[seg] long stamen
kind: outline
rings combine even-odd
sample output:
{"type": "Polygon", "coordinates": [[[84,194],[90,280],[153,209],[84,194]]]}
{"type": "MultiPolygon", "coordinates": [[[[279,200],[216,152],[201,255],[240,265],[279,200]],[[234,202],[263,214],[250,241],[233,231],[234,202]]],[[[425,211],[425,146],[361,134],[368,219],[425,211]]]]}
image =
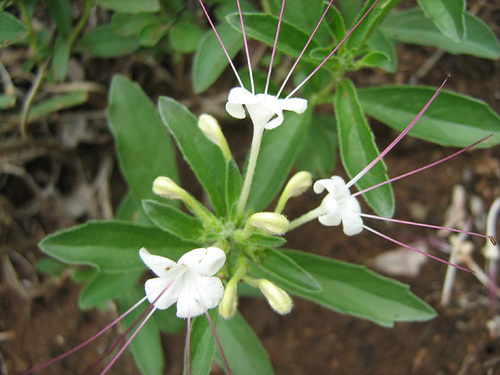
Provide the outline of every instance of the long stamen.
{"type": "Polygon", "coordinates": [[[255,94],[255,90],[254,83],[253,74],[250,56],[248,47],[248,43],[247,39],[246,34],[243,18],[240,1],[241,0],[237,0],[238,10],[239,13],[242,30],[244,41],[245,52],[246,54],[249,73],[251,85],[252,94],[255,94]]]}
{"type": "Polygon", "coordinates": [[[403,243],[397,240],[375,230],[365,225],[362,226],[369,231],[398,245],[419,253],[431,258],[440,262],[457,268],[470,273],[474,272],[467,269],[457,265],[450,263],[449,262],[418,249],[403,243]]]}
{"type": "Polygon", "coordinates": [[[390,150],[396,146],[396,145],[412,128],[422,116],[425,112],[441,91],[450,76],[448,75],[441,85],[430,99],[422,109],[412,121],[405,129],[402,133],[401,132],[392,143],[388,146],[369,164],[350,181],[347,183],[346,187],[349,188],[368,172],[371,168],[383,158],[390,150]]]}
{"type": "Polygon", "coordinates": [[[462,153],[470,149],[480,143],[491,137],[493,134],[488,136],[455,153],[437,161],[420,168],[404,174],[390,179],[358,192],[351,195],[354,197],[384,185],[412,175],[427,169],[435,166],[457,156],[462,153]]]}
{"type": "Polygon", "coordinates": [[[154,312],[156,311],[156,307],[154,307],[149,313],[136,330],[126,342],[124,345],[118,352],[115,356],[104,369],[100,374],[101,375],[102,375],[106,374],[113,365],[130,344],[131,342],[147,322],[151,317],[154,312]]]}
{"type": "Polygon", "coordinates": [[[279,19],[274,43],[269,67],[266,82],[264,94],[266,94],[267,96],[270,80],[270,79],[273,67],[275,55],[277,48],[277,44],[279,37],[282,22],[284,13],[284,9],[286,1],[287,0],[283,0],[279,19]]]}
{"type": "MultiPolygon", "coordinates": [[[[215,34],[224,52],[233,71],[239,84],[243,89],[245,87],[244,86],[240,77],[237,71],[227,50],[219,34],[216,29],[214,24],[207,11],[202,1],[203,0],[199,0],[199,2],[205,15],[215,34]]],[[[253,79],[252,82],[253,84],[253,79]]]]}
{"type": "MultiPolygon", "coordinates": [[[[298,64],[306,50],[323,21],[330,7],[334,0],[330,0],[330,1],[326,9],[309,38],[299,56],[290,70],[278,92],[276,96],[277,97],[279,97],[292,74],[294,70],[298,64]]],[[[296,88],[291,94],[287,96],[287,98],[291,97],[297,90],[296,88]]]]}
{"type": "Polygon", "coordinates": [[[205,314],[206,316],[215,338],[216,342],[221,354],[228,375],[232,375],[231,369],[230,369],[228,361],[225,354],[215,328],[212,320],[207,309],[205,309],[205,314]]]}
{"type": "Polygon", "coordinates": [[[407,221],[395,219],[381,217],[369,214],[360,213],[359,215],[363,217],[379,220],[386,221],[403,224],[416,226],[429,228],[436,229],[442,229],[447,231],[459,233],[463,233],[468,235],[480,237],[488,239],[493,242],[495,240],[494,237],[485,235],[478,233],[458,229],[450,228],[434,225],[422,223],[407,221]]]}
{"type": "Polygon", "coordinates": [[[114,350],[139,323],[145,316],[153,307],[155,305],[150,304],[147,308],[133,323],[124,333],[122,333],[116,342],[103,353],[100,358],[85,371],[82,375],[90,374],[98,365],[103,360],[114,350]]]}
{"type": "Polygon", "coordinates": [[[43,364],[37,366],[31,369],[24,374],[28,375],[33,373],[48,366],[65,358],[86,346],[90,343],[96,339],[119,322],[130,313],[134,310],[148,298],[144,297],[123,314],[96,334],[79,345],[67,352],[43,364]]]}
{"type": "Polygon", "coordinates": [[[318,70],[324,65],[343,44],[350,36],[372,10],[378,2],[380,0],[376,0],[374,3],[363,16],[355,25],[351,30],[334,49],[323,61],[323,62],[319,64],[317,68],[314,69],[312,73],[310,73],[292,92],[285,98],[287,99],[294,95],[311,77],[315,75],[318,70]]]}

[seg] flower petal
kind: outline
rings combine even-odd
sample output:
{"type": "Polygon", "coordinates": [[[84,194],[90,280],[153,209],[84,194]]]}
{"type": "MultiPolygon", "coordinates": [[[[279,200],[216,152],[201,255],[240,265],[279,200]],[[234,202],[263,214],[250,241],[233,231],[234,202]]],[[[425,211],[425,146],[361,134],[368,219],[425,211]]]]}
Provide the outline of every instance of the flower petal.
{"type": "Polygon", "coordinates": [[[218,306],[222,299],[224,294],[224,289],[223,285],[221,281],[218,277],[214,277],[198,276],[197,279],[196,286],[198,290],[200,298],[200,303],[208,309],[218,306]]]}
{"type": "Polygon", "coordinates": [[[233,103],[227,102],[225,106],[226,111],[233,117],[238,119],[242,119],[246,117],[246,114],[243,105],[237,103],[233,103]]]}
{"type": "Polygon", "coordinates": [[[343,232],[348,236],[352,236],[360,233],[363,229],[363,223],[362,218],[358,215],[354,213],[350,212],[348,212],[342,215],[343,232]]]}
{"type": "Polygon", "coordinates": [[[307,108],[309,102],[305,99],[299,98],[289,98],[287,99],[280,99],[280,105],[282,110],[286,110],[293,111],[298,114],[300,114],[304,113],[307,108]]]}
{"type": "Polygon", "coordinates": [[[171,280],[167,280],[160,278],[154,278],[146,281],[145,286],[145,292],[148,299],[150,303],[154,303],[155,307],[161,310],[167,309],[169,307],[174,304],[179,297],[179,293],[181,292],[181,288],[179,288],[179,283],[171,280]],[[157,297],[162,294],[160,298],[157,297]]]}
{"type": "Polygon", "coordinates": [[[139,254],[142,260],[146,265],[149,268],[158,276],[162,278],[166,276],[169,271],[170,270],[177,265],[176,262],[164,257],[150,254],[144,247],[139,250],[139,254]]]}
{"type": "Polygon", "coordinates": [[[200,248],[192,250],[185,254],[179,259],[178,264],[187,266],[195,273],[205,276],[213,276],[224,265],[226,258],[224,251],[216,247],[211,247],[207,248],[200,248]]]}

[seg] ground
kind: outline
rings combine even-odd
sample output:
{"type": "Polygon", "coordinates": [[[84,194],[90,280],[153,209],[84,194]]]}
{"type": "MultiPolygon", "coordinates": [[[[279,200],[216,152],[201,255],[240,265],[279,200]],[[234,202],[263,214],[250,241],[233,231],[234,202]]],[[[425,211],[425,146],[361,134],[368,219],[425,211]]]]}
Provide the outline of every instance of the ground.
{"type": "MultiPolygon", "coordinates": [[[[112,305],[108,312],[80,311],[76,305],[80,288],[65,275],[55,280],[37,271],[35,262],[43,256],[35,245],[45,234],[93,218],[110,218],[126,189],[114,160],[112,139],[106,128],[103,110],[107,106],[105,92],[95,93],[87,106],[53,116],[37,130],[41,134],[37,141],[23,142],[18,140],[2,144],[2,158],[21,168],[2,176],[0,182],[1,269],[0,300],[0,375],[20,374],[36,364],[45,362],[77,345],[109,323],[116,315],[112,305]],[[72,122],[73,132],[66,134],[62,127],[72,122]]],[[[410,285],[411,291],[436,309],[439,315],[429,322],[398,323],[392,328],[385,328],[357,318],[338,314],[306,301],[295,298],[293,311],[283,318],[272,312],[264,300],[248,299],[241,301],[242,312],[262,340],[269,353],[277,374],[458,374],[463,375],[500,374],[500,339],[492,336],[486,325],[499,311],[488,298],[488,292],[473,275],[465,272],[458,272],[450,304],[442,307],[440,301],[446,266],[434,261],[427,261],[416,276],[401,276],[396,278],[410,285]]],[[[498,148],[464,154],[434,169],[394,184],[397,206],[395,217],[441,225],[454,188],[458,184],[465,187],[467,201],[476,196],[487,208],[500,193],[500,154],[498,148]]],[[[422,77],[415,75],[435,50],[417,47],[402,46],[397,50],[401,61],[399,72],[394,76],[366,70],[352,78],[362,85],[386,83],[406,83],[414,79],[423,84],[439,85],[447,71],[453,75],[446,88],[477,97],[487,102],[496,112],[500,112],[500,63],[466,56],[443,55],[422,77]]],[[[367,232],[348,239],[337,229],[310,222],[304,230],[291,232],[287,237],[288,246],[372,267],[376,256],[395,246],[367,232]]],[[[172,89],[176,97],[183,87],[171,88],[153,75],[151,69],[138,60],[127,59],[100,61],[91,59],[78,62],[88,80],[107,86],[114,73],[122,73],[139,82],[154,99],[172,89]]],[[[392,177],[457,151],[407,137],[385,159],[392,177]]],[[[113,330],[88,348],[41,372],[49,375],[82,373],[120,333],[113,330]]],[[[165,374],[182,374],[184,334],[163,336],[166,364],[165,374]]],[[[438,238],[435,230],[410,228],[376,222],[373,227],[409,243],[418,236],[438,238]]],[[[472,2],[475,12],[500,35],[499,6],[495,1],[472,2]]],[[[223,124],[233,150],[250,139],[250,127],[223,124]]],[[[317,205],[318,197],[311,192],[290,203],[285,214],[293,217],[317,205]]],[[[379,147],[383,148],[396,136],[395,132],[373,121],[379,147]]],[[[125,354],[114,367],[111,374],[138,374],[131,358],[125,354]]],[[[189,171],[183,169],[183,185],[195,194],[201,192],[189,171]]],[[[197,112],[213,106],[202,99],[183,98],[197,112]]],[[[480,250],[485,241],[476,240],[474,258],[483,266],[480,250]]],[[[223,79],[211,93],[222,92],[228,83],[223,79]]],[[[334,173],[344,175],[343,168],[339,164],[334,173]]],[[[436,250],[430,250],[437,256],[447,257],[436,250]]],[[[172,70],[172,64],[167,61],[165,67],[172,70]]],[[[223,374],[216,367],[213,374],[223,374]]]]}

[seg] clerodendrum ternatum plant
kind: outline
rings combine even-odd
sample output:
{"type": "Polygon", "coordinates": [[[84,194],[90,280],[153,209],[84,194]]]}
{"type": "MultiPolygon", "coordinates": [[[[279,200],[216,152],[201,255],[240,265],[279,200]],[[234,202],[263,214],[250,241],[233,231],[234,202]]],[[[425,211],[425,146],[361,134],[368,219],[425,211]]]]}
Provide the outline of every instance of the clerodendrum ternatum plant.
{"type": "Polygon", "coordinates": [[[93,266],[96,270],[88,279],[79,303],[85,308],[97,306],[108,298],[116,298],[124,314],[98,334],[68,353],[30,371],[34,372],[80,349],[122,319],[129,329],[88,371],[95,369],[129,333],[133,332],[112,360],[100,372],[106,373],[126,347],[130,346],[141,371],[146,374],[161,374],[163,366],[159,331],[176,331],[180,322],[166,312],[176,302],[176,317],[187,319],[185,374],[208,374],[215,357],[230,374],[273,374],[269,358],[258,339],[238,311],[238,298],[242,295],[263,295],[277,314],[288,314],[292,309],[292,295],[308,299],[335,311],[355,315],[389,327],[396,321],[428,320],[435,315],[434,310],[409,292],[407,286],[376,274],[362,267],[292,249],[283,249],[286,233],[314,219],[327,226],[342,226],[346,236],[357,235],[365,229],[413,250],[418,251],[367,226],[364,219],[379,219],[434,228],[440,227],[387,218],[393,213],[391,182],[434,166],[481,143],[491,145],[498,143],[498,135],[484,137],[484,129],[474,132],[476,142],[439,161],[392,179],[387,178],[382,159],[423,117],[444,86],[439,87],[400,135],[381,154],[377,151],[351,82],[333,74],[328,90],[306,99],[294,97],[329,61],[335,51],[343,51],[335,64],[350,55],[349,65],[363,49],[372,29],[398,1],[368,1],[350,33],[344,33],[343,27],[330,25],[339,41],[329,53],[308,49],[325,17],[340,22],[342,18],[330,1],[317,25],[303,47],[277,94],[270,94],[272,70],[278,54],[287,52],[286,37],[279,32],[292,27],[284,22],[285,0],[278,17],[243,13],[237,0],[238,14],[227,17],[231,23],[238,17],[248,64],[250,86],[245,86],[202,0],[200,4],[240,84],[229,92],[226,110],[233,118],[242,119],[248,114],[253,125],[253,138],[246,165],[242,175],[216,119],[206,114],[197,118],[175,100],[163,96],[159,101],[159,115],[140,88],[123,77],[115,77],[111,88],[108,118],[116,140],[122,170],[130,186],[130,193],[119,211],[117,220],[92,222],[47,236],[40,244],[43,251],[67,263],[93,266]],[[285,183],[312,115],[313,107],[326,99],[334,101],[343,162],[352,178],[347,184],[339,175],[313,182],[310,172],[298,172],[285,183]],[[275,33],[267,77],[262,92],[254,81],[246,32],[246,21],[255,34],[255,25],[274,27],[275,33]],[[211,201],[208,208],[180,186],[173,148],[165,125],[211,201]],[[316,194],[327,192],[316,208],[291,221],[282,214],[288,200],[307,191],[312,185],[316,194]],[[305,77],[285,98],[282,93],[302,58],[307,60],[299,75],[305,77]],[[361,193],[380,216],[362,213],[358,198],[361,193]],[[157,276],[141,287],[138,283],[146,264],[157,276]],[[312,56],[325,56],[316,67],[311,68],[312,56]],[[349,50],[344,43],[350,36],[356,39],[349,50]],[[274,211],[266,208],[276,197],[278,202],[274,211]],[[178,209],[181,201],[190,214],[178,209]],[[150,304],[145,310],[141,305],[147,299],[150,304]],[[356,193],[349,192],[354,185],[360,190],[356,193]]]}

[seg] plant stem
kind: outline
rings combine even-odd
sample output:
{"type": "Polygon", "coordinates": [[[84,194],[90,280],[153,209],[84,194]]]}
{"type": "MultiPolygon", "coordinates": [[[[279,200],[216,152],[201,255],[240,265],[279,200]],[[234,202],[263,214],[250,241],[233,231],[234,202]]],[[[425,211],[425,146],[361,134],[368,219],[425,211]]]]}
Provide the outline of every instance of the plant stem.
{"type": "Polygon", "coordinates": [[[321,205],[318,207],[310,211],[296,219],[292,221],[291,221],[289,226],[288,231],[290,231],[308,222],[317,218],[321,215],[324,214],[324,210],[321,205]]]}
{"type": "Polygon", "coordinates": [[[254,124],[254,129],[253,136],[250,153],[249,161],[241,194],[238,204],[237,211],[237,215],[241,216],[245,208],[248,198],[253,179],[254,174],[262,139],[264,128],[263,126],[258,126],[254,124]]]}

